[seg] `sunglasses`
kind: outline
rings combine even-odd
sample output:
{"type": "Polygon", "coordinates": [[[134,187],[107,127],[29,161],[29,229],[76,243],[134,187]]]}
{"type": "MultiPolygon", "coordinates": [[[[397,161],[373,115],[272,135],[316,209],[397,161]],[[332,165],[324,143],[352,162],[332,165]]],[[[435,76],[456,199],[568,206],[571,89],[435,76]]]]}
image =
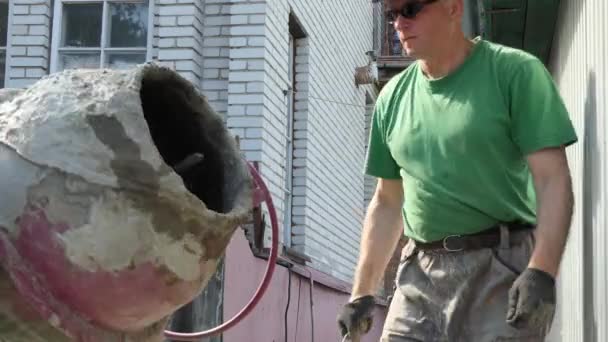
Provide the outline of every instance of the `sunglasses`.
{"type": "Polygon", "coordinates": [[[428,0],[426,1],[409,1],[404,4],[400,9],[390,9],[387,13],[387,18],[389,23],[393,23],[401,16],[408,19],[414,19],[420,11],[424,10],[424,7],[439,0],[428,0]]]}

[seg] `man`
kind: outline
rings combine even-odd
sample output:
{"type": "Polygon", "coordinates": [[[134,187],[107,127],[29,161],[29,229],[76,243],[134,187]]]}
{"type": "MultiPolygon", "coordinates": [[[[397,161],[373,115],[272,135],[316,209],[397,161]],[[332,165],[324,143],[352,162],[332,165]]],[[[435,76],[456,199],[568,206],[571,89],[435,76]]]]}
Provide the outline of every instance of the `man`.
{"type": "Polygon", "coordinates": [[[391,80],[383,89],[378,99],[373,117],[366,166],[367,174],[378,177],[378,184],[364,223],[359,261],[350,302],[342,310],[337,320],[345,340],[366,332],[370,325],[375,292],[402,232],[410,239],[402,253],[396,281],[397,288],[388,311],[381,342],[436,341],[490,342],[495,341],[542,341],[550,328],[555,308],[555,280],[567,239],[573,204],[570,174],[564,148],[578,140],[565,107],[548,72],[538,59],[527,53],[479,39],[467,40],[462,30],[463,0],[388,0],[388,5],[405,52],[416,59],[415,63],[391,80]]]}

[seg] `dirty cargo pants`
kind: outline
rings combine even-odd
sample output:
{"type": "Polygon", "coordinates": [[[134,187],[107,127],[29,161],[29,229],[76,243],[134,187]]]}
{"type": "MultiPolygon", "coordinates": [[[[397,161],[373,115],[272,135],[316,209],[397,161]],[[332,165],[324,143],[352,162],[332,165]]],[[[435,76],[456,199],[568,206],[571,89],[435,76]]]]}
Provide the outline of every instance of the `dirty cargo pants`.
{"type": "Polygon", "coordinates": [[[526,268],[534,246],[533,230],[513,231],[502,234],[500,246],[489,248],[456,252],[438,251],[416,251],[413,241],[409,241],[403,249],[396,277],[396,288],[384,326],[381,342],[486,342],[505,341],[540,342],[544,340],[542,333],[515,329],[506,323],[509,290],[518,275],[526,268]]]}

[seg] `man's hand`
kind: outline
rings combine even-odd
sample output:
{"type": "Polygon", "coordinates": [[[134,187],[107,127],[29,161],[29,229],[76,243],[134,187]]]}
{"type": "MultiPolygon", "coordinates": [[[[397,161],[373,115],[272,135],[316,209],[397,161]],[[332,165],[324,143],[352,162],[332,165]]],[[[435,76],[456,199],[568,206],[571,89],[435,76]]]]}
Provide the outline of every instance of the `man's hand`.
{"type": "Polygon", "coordinates": [[[509,293],[509,307],[507,315],[507,323],[518,329],[533,330],[545,335],[550,328],[554,317],[556,299],[555,280],[551,275],[543,271],[531,268],[527,268],[516,280],[512,286],[509,293]]]}
{"type": "Polygon", "coordinates": [[[338,316],[338,323],[342,337],[348,335],[352,338],[368,333],[373,323],[372,317],[375,301],[373,296],[364,296],[348,303],[343,307],[338,316]]]}

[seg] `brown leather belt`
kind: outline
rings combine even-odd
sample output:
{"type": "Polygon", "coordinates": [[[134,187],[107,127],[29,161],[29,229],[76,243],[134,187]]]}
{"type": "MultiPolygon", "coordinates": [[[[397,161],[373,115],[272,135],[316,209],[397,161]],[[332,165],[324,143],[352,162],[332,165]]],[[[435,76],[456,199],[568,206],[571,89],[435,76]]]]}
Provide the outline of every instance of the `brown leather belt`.
{"type": "MultiPolygon", "coordinates": [[[[477,233],[466,235],[450,235],[440,240],[426,243],[422,242],[414,241],[415,247],[416,249],[430,251],[430,250],[441,251],[454,252],[477,249],[492,248],[501,245],[501,225],[496,225],[492,227],[477,233]]],[[[508,229],[509,233],[535,229],[535,225],[524,223],[504,223],[503,225],[508,229]]]]}

